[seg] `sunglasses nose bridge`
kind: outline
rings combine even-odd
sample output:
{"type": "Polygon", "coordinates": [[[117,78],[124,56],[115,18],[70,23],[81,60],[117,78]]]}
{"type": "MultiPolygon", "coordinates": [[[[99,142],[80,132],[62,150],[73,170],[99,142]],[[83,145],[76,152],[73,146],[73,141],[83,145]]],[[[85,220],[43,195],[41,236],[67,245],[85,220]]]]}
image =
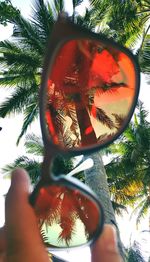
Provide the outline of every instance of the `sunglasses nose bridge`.
{"type": "Polygon", "coordinates": [[[49,151],[48,147],[49,149],[49,145],[47,146],[45,146],[45,150],[43,162],[41,168],[41,180],[45,181],[49,180],[48,181],[51,179],[52,175],[51,169],[52,163],[56,153],[55,154],[55,150],[52,149],[54,148],[52,145],[52,147],[49,151]]]}

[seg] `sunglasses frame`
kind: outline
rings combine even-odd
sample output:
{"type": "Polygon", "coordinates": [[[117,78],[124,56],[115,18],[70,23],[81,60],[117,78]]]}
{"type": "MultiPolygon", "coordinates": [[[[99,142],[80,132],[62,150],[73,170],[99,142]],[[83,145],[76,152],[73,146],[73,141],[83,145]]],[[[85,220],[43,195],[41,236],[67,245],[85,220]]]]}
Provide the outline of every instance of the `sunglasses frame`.
{"type": "Polygon", "coordinates": [[[138,63],[134,55],[126,48],[116,43],[112,39],[108,39],[102,34],[99,35],[95,33],[91,32],[86,29],[80,27],[80,26],[76,25],[72,22],[64,15],[60,15],[57,21],[54,26],[51,36],[48,42],[48,46],[45,59],[42,76],[42,80],[41,84],[39,106],[40,104],[40,120],[43,139],[45,147],[47,152],[52,150],[54,152],[69,156],[75,156],[83,154],[95,152],[96,151],[107,146],[113,142],[123,133],[132,117],[137,101],[139,93],[140,83],[140,71],[138,63]],[[49,73],[53,65],[53,63],[58,51],[62,45],[70,40],[81,39],[87,39],[87,38],[92,40],[101,41],[101,42],[117,49],[126,54],[131,60],[134,66],[136,78],[135,79],[135,93],[131,108],[127,117],[122,127],[114,136],[112,140],[104,142],[104,143],[96,145],[83,148],[66,148],[68,149],[63,148],[55,144],[47,137],[51,137],[50,136],[47,131],[46,125],[45,114],[44,116],[45,110],[45,105],[44,101],[46,101],[46,90],[49,73]]]}
{"type": "MultiPolygon", "coordinates": [[[[34,205],[40,188],[50,185],[62,185],[67,186],[70,188],[77,189],[81,192],[86,196],[95,202],[98,207],[101,214],[101,220],[99,223],[97,230],[90,241],[82,246],[87,246],[87,244],[92,244],[98,237],[101,233],[103,228],[104,222],[104,214],[102,206],[99,201],[95,193],[88,187],[76,179],[72,177],[68,177],[64,175],[54,176],[50,169],[52,160],[57,154],[61,154],[65,157],[71,157],[83,154],[90,153],[94,152],[108,145],[118,138],[121,134],[126,128],[133,114],[137,101],[139,92],[140,82],[140,72],[138,64],[134,56],[129,50],[110,39],[107,38],[101,34],[99,35],[82,28],[80,26],[76,25],[70,21],[68,17],[64,14],[60,14],[57,21],[54,26],[48,44],[43,68],[41,86],[39,95],[40,117],[41,131],[45,149],[44,156],[41,173],[41,177],[34,190],[30,196],[29,201],[33,207],[34,205]],[[88,39],[86,38],[98,41],[100,41],[105,44],[109,45],[121,51],[127,55],[131,60],[133,64],[135,69],[136,79],[135,94],[133,102],[129,113],[123,126],[120,130],[114,137],[111,141],[92,147],[81,148],[64,149],[53,143],[49,136],[46,126],[45,113],[45,107],[47,82],[49,77],[49,73],[53,65],[54,60],[60,47],[66,42],[70,40],[79,39],[88,39]]],[[[60,247],[54,247],[48,246],[52,250],[63,250],[67,248],[60,247]]],[[[66,247],[72,249],[75,247],[66,247]]]]}

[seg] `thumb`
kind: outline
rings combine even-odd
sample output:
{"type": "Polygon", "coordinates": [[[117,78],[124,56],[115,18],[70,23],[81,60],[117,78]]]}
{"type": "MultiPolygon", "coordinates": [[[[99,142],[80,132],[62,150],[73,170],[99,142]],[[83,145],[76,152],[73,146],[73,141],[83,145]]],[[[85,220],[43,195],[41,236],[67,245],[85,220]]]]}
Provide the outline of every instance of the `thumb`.
{"type": "Polygon", "coordinates": [[[105,225],[102,235],[100,237],[94,245],[91,250],[92,260],[92,262],[122,262],[122,259],[119,253],[119,251],[117,245],[117,240],[116,231],[114,227],[110,225],[105,225]]]}
{"type": "Polygon", "coordinates": [[[6,239],[8,254],[7,254],[11,261],[23,261],[21,262],[28,261],[48,261],[47,255],[42,242],[38,227],[37,220],[33,209],[30,205],[28,200],[29,196],[29,189],[30,185],[29,178],[25,170],[17,169],[12,174],[11,185],[8,193],[6,197],[5,219],[6,221],[6,239]]]}

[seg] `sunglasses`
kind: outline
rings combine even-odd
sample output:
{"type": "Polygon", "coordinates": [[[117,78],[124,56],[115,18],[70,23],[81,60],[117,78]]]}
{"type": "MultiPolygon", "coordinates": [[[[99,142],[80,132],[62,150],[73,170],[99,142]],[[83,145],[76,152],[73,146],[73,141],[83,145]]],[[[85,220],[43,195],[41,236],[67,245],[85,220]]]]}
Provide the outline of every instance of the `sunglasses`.
{"type": "Polygon", "coordinates": [[[49,41],[44,64],[40,93],[40,121],[45,151],[40,180],[36,186],[30,197],[30,202],[33,206],[38,219],[40,228],[46,237],[46,246],[52,249],[61,249],[89,245],[93,243],[101,233],[104,225],[104,214],[102,206],[97,197],[88,187],[75,178],[62,175],[56,177],[51,170],[51,166],[53,158],[60,154],[64,156],[71,157],[96,151],[108,145],[118,138],[127,126],[133,114],[136,105],[139,92],[140,77],[139,68],[135,58],[129,50],[100,34],[99,35],[84,29],[74,24],[63,14],[61,14],[54,26],[49,41]]]}

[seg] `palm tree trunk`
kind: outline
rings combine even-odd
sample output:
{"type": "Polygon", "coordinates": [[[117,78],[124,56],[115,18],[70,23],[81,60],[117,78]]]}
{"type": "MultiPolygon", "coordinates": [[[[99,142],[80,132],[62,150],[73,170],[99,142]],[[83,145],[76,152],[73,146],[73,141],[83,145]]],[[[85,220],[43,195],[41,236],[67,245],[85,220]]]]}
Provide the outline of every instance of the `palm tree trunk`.
{"type": "MultiPolygon", "coordinates": [[[[84,146],[94,145],[98,142],[97,141],[96,135],[92,126],[90,118],[88,112],[86,108],[86,106],[82,106],[81,109],[76,102],[75,104],[76,112],[78,124],[79,124],[81,139],[81,145],[84,146]],[[89,128],[90,132],[86,133],[86,129],[87,131],[89,128]]],[[[81,103],[84,105],[84,101],[81,103]]]]}
{"type": "Polygon", "coordinates": [[[85,159],[89,157],[93,159],[94,163],[94,168],[91,168],[84,171],[85,177],[85,181],[88,186],[95,192],[103,207],[105,216],[105,223],[107,224],[111,224],[115,226],[117,231],[118,239],[118,245],[120,252],[120,253],[123,258],[124,256],[123,246],[121,242],[119,230],[117,224],[115,217],[114,211],[112,205],[110,198],[110,195],[107,181],[107,177],[103,162],[100,153],[97,152],[89,156],[86,155],[85,159]]]}

